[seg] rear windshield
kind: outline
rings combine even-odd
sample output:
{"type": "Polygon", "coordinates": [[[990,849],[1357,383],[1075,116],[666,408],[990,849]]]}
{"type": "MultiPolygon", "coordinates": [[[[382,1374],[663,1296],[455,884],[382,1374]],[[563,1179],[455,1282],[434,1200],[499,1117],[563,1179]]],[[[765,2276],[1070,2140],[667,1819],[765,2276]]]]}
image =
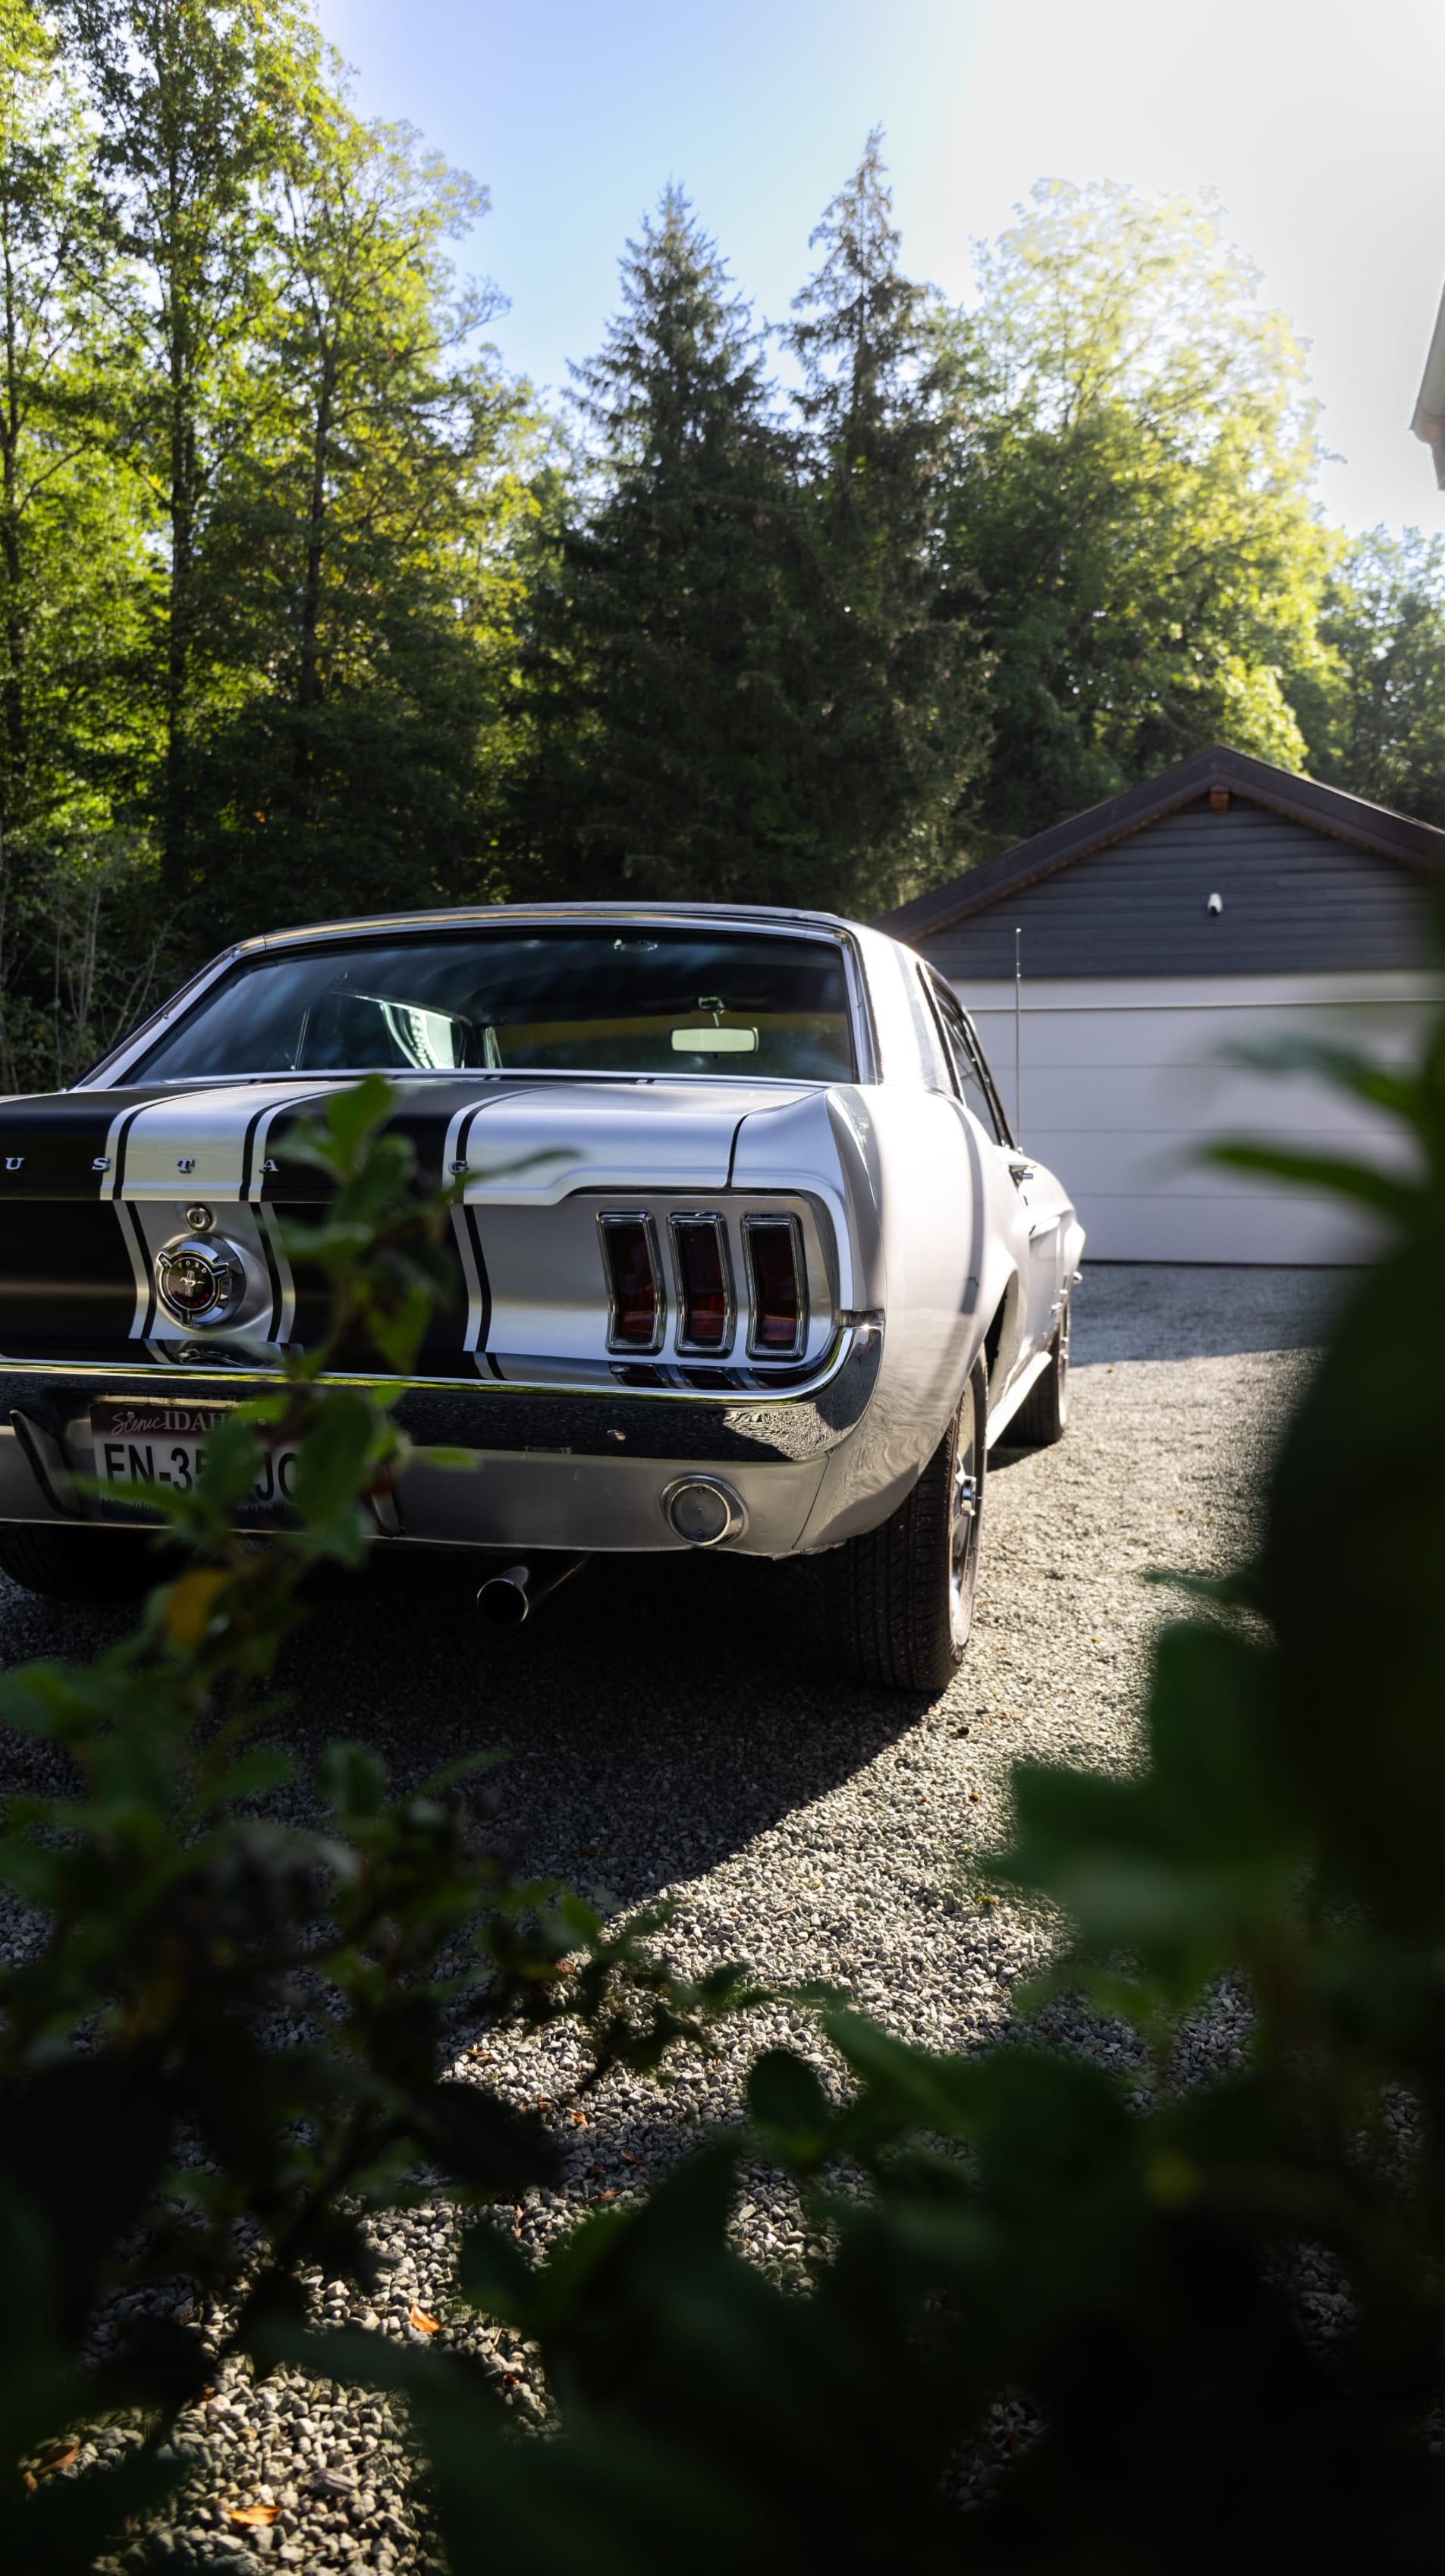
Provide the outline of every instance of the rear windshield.
{"type": "Polygon", "coordinates": [[[836,944],[815,938],[728,930],[700,932],[659,926],[654,930],[600,928],[486,932],[357,941],[257,958],[235,967],[127,1072],[127,1081],[323,1071],[448,1071],[471,1067],[852,1079],[854,1058],[842,957],[836,944]]]}

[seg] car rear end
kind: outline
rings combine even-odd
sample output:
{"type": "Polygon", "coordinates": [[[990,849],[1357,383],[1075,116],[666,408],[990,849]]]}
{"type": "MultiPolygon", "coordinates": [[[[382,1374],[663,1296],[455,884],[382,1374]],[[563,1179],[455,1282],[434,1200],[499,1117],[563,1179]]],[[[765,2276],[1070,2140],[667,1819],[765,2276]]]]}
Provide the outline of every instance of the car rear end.
{"type": "MultiPolygon", "coordinates": [[[[459,1184],[448,1249],[451,1282],[396,1411],[416,1443],[464,1453],[466,1467],[414,1459],[378,1508],[378,1537],[400,1544],[601,1551],[720,1545],[780,1556],[802,1543],[830,1455],[855,1435],[876,1384],[882,1338],[869,1186],[861,1165],[857,995],[842,934],[813,932],[778,966],[755,925],[744,939],[686,923],[670,931],[588,919],[600,979],[569,925],[512,925],[506,975],[493,963],[480,1001],[454,931],[323,934],[278,952],[291,973],[284,1030],[266,944],[247,954],[75,1092],[0,1105],[0,1362],[11,1427],[0,1435],[0,1521],[125,1526],[127,1482],[187,1479],[219,1411],[273,1384],[283,1353],[322,1330],[322,1284],[291,1251],[291,1230],[322,1213],[316,1170],[293,1151],[299,1125],[366,1067],[326,1062],[327,1053],[393,1050],[396,1115],[428,1180],[459,1184]],[[283,1044],[295,1061],[256,1063],[283,1044]]],[[[253,1514],[285,1510],[286,1459],[253,1514]]]]}

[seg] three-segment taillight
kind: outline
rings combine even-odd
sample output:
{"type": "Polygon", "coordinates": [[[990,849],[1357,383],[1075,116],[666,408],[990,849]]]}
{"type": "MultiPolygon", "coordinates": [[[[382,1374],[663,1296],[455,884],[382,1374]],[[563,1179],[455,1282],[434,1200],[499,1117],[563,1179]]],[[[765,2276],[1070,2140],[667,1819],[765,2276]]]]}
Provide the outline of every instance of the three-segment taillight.
{"type": "MultiPolygon", "coordinates": [[[[741,1220],[747,1287],[747,1352],[750,1357],[773,1360],[797,1359],[806,1347],[808,1314],[804,1250],[800,1223],[794,1214],[748,1213],[741,1220]]],[[[668,1221],[676,1302],[675,1349],[684,1356],[722,1358],[732,1351],[737,1329],[737,1304],[727,1222],[719,1212],[672,1213],[668,1221]]],[[[609,1301],[608,1349],[640,1357],[657,1353],[664,1343],[668,1298],[653,1218],[645,1212],[606,1211],[598,1218],[609,1301]]]]}
{"type": "Polygon", "coordinates": [[[717,1214],[678,1214],[669,1219],[678,1292],[677,1348],[682,1352],[721,1355],[731,1350],[734,1328],[734,1305],[729,1252],[723,1219],[717,1214]]]}
{"type": "Polygon", "coordinates": [[[653,1222],[649,1215],[607,1212],[598,1217],[609,1296],[608,1348],[631,1353],[651,1353],[661,1346],[665,1301],[653,1222]]]}

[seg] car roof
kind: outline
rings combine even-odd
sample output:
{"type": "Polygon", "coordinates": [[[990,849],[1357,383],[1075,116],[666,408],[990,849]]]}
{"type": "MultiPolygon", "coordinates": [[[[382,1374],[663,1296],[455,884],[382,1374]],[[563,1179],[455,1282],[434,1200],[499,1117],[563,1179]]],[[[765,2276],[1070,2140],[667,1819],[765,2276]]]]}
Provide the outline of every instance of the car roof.
{"type": "Polygon", "coordinates": [[[830,912],[792,907],[665,901],[588,901],[458,906],[348,917],[297,926],[240,941],[232,954],[244,955],[341,936],[374,936],[394,931],[521,926],[530,923],[553,925],[639,921],[693,925],[714,921],[767,928],[794,926],[839,935],[862,927],[830,912]]]}

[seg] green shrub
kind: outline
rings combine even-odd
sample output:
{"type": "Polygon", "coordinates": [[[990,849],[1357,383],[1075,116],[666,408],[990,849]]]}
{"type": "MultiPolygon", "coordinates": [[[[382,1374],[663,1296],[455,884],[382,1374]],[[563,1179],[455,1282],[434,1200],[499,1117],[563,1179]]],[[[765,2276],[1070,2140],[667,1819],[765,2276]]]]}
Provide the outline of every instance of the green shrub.
{"type": "Polygon", "coordinates": [[[743,1998],[736,1975],[679,1985],[648,1949],[658,1913],[612,1931],[565,1889],[515,1881],[467,1794],[485,1754],[392,1801],[376,1758],[357,1745],[332,1745],[316,1779],[330,1821],[314,1832],[268,1820],[265,1799],[289,1779],[289,1764],[267,1741],[267,1679],[314,1567],[359,1565],[376,1526],[366,1497],[399,1468],[407,1447],[380,1392],[326,1381],[338,1353],[369,1347],[404,1372],[446,1277],[437,1248],[450,1201],[417,1190],[410,1143],[384,1126],[393,1095],[379,1079],[338,1094],[297,1150],[322,1168],[326,1218],[291,1245],[328,1279],[332,1306],[324,1337],[288,1358],[283,1387],[235,1410],[208,1440],[203,1472],[187,1496],[157,1485],[146,1497],[192,1555],[186,1570],[151,1595],[140,1632],[89,1665],[32,1664],[0,1680],[0,1719],[62,1748],[76,1785],[62,1795],[9,1801],[0,1830],[0,1879],[46,1918],[45,1937],[0,1987],[0,2567],[80,2570],[177,2478],[163,2437],[218,2364],[216,2345],[163,2311],[217,2303],[229,2319],[219,2353],[253,2350],[304,2309],[306,2267],[373,2279],[364,2214],[430,2193],[483,2202],[551,2179],[556,2159],[543,2125],[475,2084],[442,2081],[467,2006],[574,2016],[591,2042],[591,2066],[647,2065],[743,1998]],[[119,2410],[140,2410],[149,2436],[120,2469],[68,2481],[43,2476],[68,2425],[119,2410]],[[231,1528],[268,1445],[297,1447],[296,1521],[258,1543],[231,1528]],[[287,2014],[294,2043],[271,2045],[261,2025],[287,2014]]]}
{"type": "MultiPolygon", "coordinates": [[[[153,1601],[143,1636],[84,1672],[41,1666],[6,1683],[3,1714],[65,1741],[82,1772],[81,1796],[8,1813],[0,1868],[53,1918],[47,1946],[4,1984],[4,2224],[13,2294],[0,2314],[0,2398],[11,2456],[104,2407],[143,2405],[160,2428],[210,2365],[185,2332],[131,2340],[88,2367],[85,2337],[117,2282],[184,2275],[232,2302],[231,2345],[403,2393],[449,2564],[550,2576],[852,2568],[1158,2576],[1160,2570],[1434,2568],[1445,2524],[1440,2432],[1445,2181],[1445,1726],[1445,1357],[1435,1325],[1445,1268],[1445,1030],[1409,1080],[1350,1073],[1404,1120],[1415,1163],[1396,1183],[1333,1166],[1328,1176],[1384,1214],[1391,1240],[1346,1307],[1272,1468],[1257,1557],[1157,1639],[1139,1772],[1118,1778],[1024,1764],[1000,1883],[1066,1921],[1052,1987],[1081,1989],[1148,2035],[1155,2073],[1146,2088],[1027,2038],[973,2061],[927,2054],[840,2007],[820,2007],[839,2081],[780,2049],[753,2065],[747,2126],[706,2145],[635,2206],[591,2213],[535,2268],[482,2216],[465,2235],[456,2296],[536,2340],[553,2403],[547,2439],[520,2434],[465,2357],[305,2328],[298,2266],[363,2266],[358,2220],[425,2156],[449,2195],[481,2202],[549,2171],[544,2137],[485,2096],[439,2081],[448,1949],[465,1936],[493,1997],[539,2012],[579,2005],[602,2062],[643,2064],[747,1997],[727,1971],[701,1992],[674,1990],[637,1925],[612,1941],[570,1901],[511,1884],[441,1784],[391,1808],[364,1753],[328,1757],[334,1834],[280,1836],[237,1808],[275,1779],[252,1700],[315,1554],[355,1561],[366,1541],[359,1493],[396,1464],[396,1435],[378,1401],[325,1387],[323,1352],[233,1435],[184,1530],[202,1561],[153,1601]],[[742,2261],[726,2234],[743,2160],[765,2156],[794,2178],[826,2249],[805,2295],[742,2261]],[[263,1440],[291,1421],[313,1445],[307,1523],[260,1572],[224,1529],[263,1440]],[[1254,2034],[1244,2069],[1172,2084],[1180,2027],[1222,1986],[1248,1993],[1254,2034]],[[324,2045],[261,2048],[253,2010],[303,1977],[330,2000],[324,2045]],[[1018,2452],[967,2516],[958,2501],[971,2448],[1011,2397],[1018,2452]],[[1339,2330],[1325,2343],[1301,2302],[1303,2264],[1339,2281],[1339,2330]]],[[[438,1209],[415,1202],[378,1093],[316,1146],[342,1175],[329,1244],[340,1334],[359,1323],[399,1365],[425,1308],[438,1209]]],[[[163,2475],[153,2444],[125,2470],[7,2505],[6,2563],[78,2566],[163,2475]]]]}

